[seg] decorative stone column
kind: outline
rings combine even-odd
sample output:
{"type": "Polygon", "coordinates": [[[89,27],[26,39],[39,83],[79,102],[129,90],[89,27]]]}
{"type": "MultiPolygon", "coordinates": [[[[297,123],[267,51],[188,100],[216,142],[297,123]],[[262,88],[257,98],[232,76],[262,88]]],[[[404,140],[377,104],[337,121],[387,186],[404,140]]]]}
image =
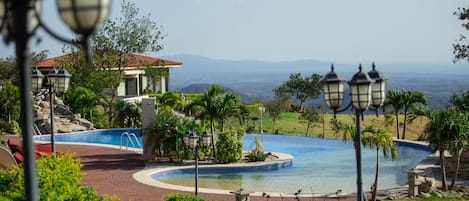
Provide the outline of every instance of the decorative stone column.
{"type": "Polygon", "coordinates": [[[152,144],[150,141],[151,137],[149,135],[145,130],[151,123],[153,121],[155,113],[155,105],[156,99],[154,98],[144,98],[141,105],[142,107],[142,130],[141,128],[142,138],[143,149],[144,159],[147,160],[154,160],[154,154],[152,150],[151,145],[152,144]]]}
{"type": "Polygon", "coordinates": [[[419,194],[418,189],[419,184],[420,186],[420,181],[418,181],[418,174],[424,172],[420,170],[415,170],[413,167],[411,170],[407,171],[408,177],[408,197],[414,197],[418,195],[419,194]]]}

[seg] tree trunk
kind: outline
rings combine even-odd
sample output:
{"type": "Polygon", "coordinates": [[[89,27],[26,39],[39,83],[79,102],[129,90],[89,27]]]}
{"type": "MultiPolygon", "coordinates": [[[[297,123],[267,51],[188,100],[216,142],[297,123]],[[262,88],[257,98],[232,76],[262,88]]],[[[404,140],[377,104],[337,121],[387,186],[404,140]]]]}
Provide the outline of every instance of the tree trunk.
{"type": "Polygon", "coordinates": [[[212,155],[216,160],[216,155],[215,140],[214,141],[215,136],[214,129],[215,131],[214,126],[213,118],[210,118],[210,126],[212,137],[211,136],[212,146],[212,155]]]}
{"type": "Polygon", "coordinates": [[[406,133],[407,118],[408,108],[405,108],[404,113],[404,119],[403,126],[402,139],[405,139],[406,133]]]}
{"type": "Polygon", "coordinates": [[[455,157],[454,155],[453,158],[455,158],[456,162],[456,169],[454,174],[452,180],[450,187],[452,189],[456,188],[455,187],[455,186],[457,179],[459,171],[461,158],[461,153],[459,150],[458,152],[455,157]]]}
{"type": "Polygon", "coordinates": [[[306,137],[310,135],[309,134],[310,122],[309,124],[308,122],[306,131],[305,135],[306,137]]]}
{"type": "Polygon", "coordinates": [[[323,116],[322,121],[322,135],[324,139],[325,137],[325,124],[324,113],[323,115],[322,118],[323,116]]]}
{"type": "Polygon", "coordinates": [[[400,135],[399,122],[399,113],[397,112],[395,113],[396,119],[396,127],[397,135],[397,139],[400,139],[400,135]]]}
{"type": "Polygon", "coordinates": [[[275,121],[276,121],[274,117],[272,120],[272,133],[275,134],[276,134],[275,131],[275,121]]]}
{"type": "Polygon", "coordinates": [[[376,201],[376,196],[378,183],[379,167],[379,150],[377,147],[376,152],[376,162],[375,175],[373,187],[372,196],[371,201],[376,201]]]}
{"type": "Polygon", "coordinates": [[[445,161],[444,150],[439,150],[440,158],[440,165],[442,180],[442,189],[443,191],[447,191],[448,187],[447,188],[446,172],[445,161]]]}

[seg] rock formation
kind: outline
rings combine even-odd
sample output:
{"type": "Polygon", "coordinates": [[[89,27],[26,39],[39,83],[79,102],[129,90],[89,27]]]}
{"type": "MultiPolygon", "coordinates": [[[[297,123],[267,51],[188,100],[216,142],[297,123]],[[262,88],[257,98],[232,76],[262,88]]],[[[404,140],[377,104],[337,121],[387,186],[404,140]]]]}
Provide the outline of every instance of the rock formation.
{"type": "MultiPolygon", "coordinates": [[[[89,121],[83,118],[81,118],[80,114],[75,114],[65,105],[64,105],[62,100],[55,98],[54,103],[54,127],[55,133],[65,133],[81,131],[90,130],[94,129],[94,125],[89,121]]],[[[35,97],[34,112],[35,123],[39,130],[43,134],[51,134],[50,117],[50,108],[49,95],[40,95],[35,97]]]]}

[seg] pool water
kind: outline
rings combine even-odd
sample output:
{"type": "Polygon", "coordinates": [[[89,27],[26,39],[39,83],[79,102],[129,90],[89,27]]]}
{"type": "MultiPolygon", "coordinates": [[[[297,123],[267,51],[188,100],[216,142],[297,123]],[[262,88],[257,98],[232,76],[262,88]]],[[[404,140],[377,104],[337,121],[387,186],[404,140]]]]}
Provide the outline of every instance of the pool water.
{"type": "MultiPolygon", "coordinates": [[[[142,142],[140,131],[140,129],[99,129],[93,130],[80,132],[61,134],[55,134],[55,142],[68,142],[89,143],[115,145],[120,146],[120,137],[123,132],[128,132],[129,134],[133,133],[137,136],[138,144],[132,137],[133,144],[129,141],[128,143],[129,147],[137,148],[141,148],[142,142]]],[[[36,136],[35,140],[44,141],[50,141],[50,137],[48,134],[44,136],[36,136]]],[[[126,144],[126,137],[122,137],[122,142],[125,147],[126,144]]]]}
{"type": "MultiPolygon", "coordinates": [[[[321,194],[332,193],[339,189],[349,193],[356,192],[356,168],[355,155],[352,143],[345,143],[341,140],[325,139],[277,135],[263,135],[265,151],[288,153],[294,157],[293,166],[272,170],[228,170],[206,171],[202,169],[199,174],[199,187],[232,190],[241,188],[261,192],[272,192],[293,193],[301,189],[306,193],[317,193],[321,194]]],[[[387,189],[405,185],[407,181],[406,171],[414,167],[431,153],[430,149],[408,144],[398,143],[398,159],[394,161],[381,157],[378,189],[387,189]]],[[[368,190],[374,180],[376,156],[376,151],[362,148],[363,184],[364,190],[368,190]]],[[[153,174],[153,178],[166,183],[187,186],[194,186],[194,179],[193,170],[177,171],[166,174],[153,174]]],[[[256,135],[244,135],[244,150],[250,149],[256,135]]]]}

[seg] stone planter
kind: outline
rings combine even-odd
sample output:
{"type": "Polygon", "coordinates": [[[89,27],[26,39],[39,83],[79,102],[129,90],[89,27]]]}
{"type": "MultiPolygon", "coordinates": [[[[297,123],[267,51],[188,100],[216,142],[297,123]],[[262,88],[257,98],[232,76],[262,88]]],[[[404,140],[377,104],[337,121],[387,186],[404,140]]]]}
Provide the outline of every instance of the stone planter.
{"type": "Polygon", "coordinates": [[[419,194],[420,193],[429,193],[431,190],[432,184],[430,183],[421,183],[418,187],[419,194]]]}

